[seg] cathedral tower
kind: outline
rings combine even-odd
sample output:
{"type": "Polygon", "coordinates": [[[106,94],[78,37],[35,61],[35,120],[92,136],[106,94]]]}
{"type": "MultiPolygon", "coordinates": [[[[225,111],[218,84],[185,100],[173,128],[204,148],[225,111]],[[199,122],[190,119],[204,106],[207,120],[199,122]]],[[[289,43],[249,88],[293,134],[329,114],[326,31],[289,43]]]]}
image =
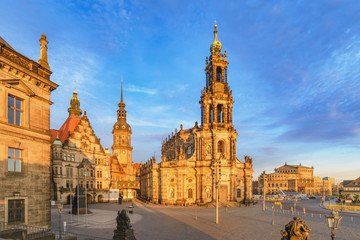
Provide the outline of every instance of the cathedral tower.
{"type": "Polygon", "coordinates": [[[209,60],[206,56],[206,65],[205,69],[206,75],[206,85],[202,91],[200,104],[201,104],[201,126],[206,129],[211,128],[224,127],[226,128],[233,127],[232,122],[232,104],[233,106],[232,92],[227,82],[227,54],[225,49],[224,55],[221,52],[222,44],[217,38],[217,26],[215,23],[214,40],[210,47],[211,54],[209,60]]]}
{"type": "Polygon", "coordinates": [[[201,104],[201,129],[205,131],[210,131],[212,134],[213,143],[212,143],[214,151],[212,153],[212,157],[216,159],[223,153],[227,159],[234,161],[236,157],[236,140],[237,134],[232,122],[232,114],[233,102],[232,91],[231,91],[227,81],[227,66],[228,66],[226,49],[223,54],[221,53],[222,45],[217,36],[218,31],[215,23],[214,30],[214,40],[210,47],[211,54],[209,60],[206,56],[206,65],[205,69],[206,77],[206,85],[201,92],[201,99],[199,103],[201,104]],[[230,139],[225,141],[220,139],[230,139]]]}
{"type": "Polygon", "coordinates": [[[131,145],[131,137],[132,133],[130,125],[126,121],[126,115],[125,104],[123,101],[123,82],[121,78],[121,100],[119,104],[118,103],[119,108],[117,112],[117,122],[114,124],[112,134],[113,132],[113,144],[112,146],[113,156],[116,156],[119,164],[132,164],[132,151],[133,147],[131,145]]]}

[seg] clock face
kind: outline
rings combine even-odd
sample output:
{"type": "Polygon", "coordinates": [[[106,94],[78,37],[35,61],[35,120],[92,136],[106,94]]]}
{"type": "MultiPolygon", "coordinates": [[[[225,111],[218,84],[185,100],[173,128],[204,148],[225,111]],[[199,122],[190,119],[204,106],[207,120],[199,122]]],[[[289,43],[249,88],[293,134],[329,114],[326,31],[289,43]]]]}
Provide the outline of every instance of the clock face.
{"type": "Polygon", "coordinates": [[[122,128],[125,129],[125,126],[123,124],[122,128]]]}
{"type": "Polygon", "coordinates": [[[123,150],[122,153],[124,155],[126,155],[126,151],[123,150]]]}
{"type": "Polygon", "coordinates": [[[117,125],[114,127],[117,129],[120,127],[117,125]]]}

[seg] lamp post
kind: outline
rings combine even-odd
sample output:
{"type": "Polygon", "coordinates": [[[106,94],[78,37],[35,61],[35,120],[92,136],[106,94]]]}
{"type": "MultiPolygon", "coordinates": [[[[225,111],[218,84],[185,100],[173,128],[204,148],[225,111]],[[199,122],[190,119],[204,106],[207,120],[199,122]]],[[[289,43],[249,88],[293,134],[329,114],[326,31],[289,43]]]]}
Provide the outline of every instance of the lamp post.
{"type": "Polygon", "coordinates": [[[335,230],[338,228],[342,218],[338,216],[338,211],[336,214],[334,210],[330,213],[330,215],[329,216],[325,216],[326,221],[328,226],[331,230],[331,239],[334,240],[335,238],[335,230]]]}
{"type": "Polygon", "coordinates": [[[219,177],[219,167],[221,164],[221,160],[222,156],[220,156],[218,160],[215,160],[212,167],[215,172],[215,180],[216,200],[216,224],[218,224],[218,211],[219,193],[219,185],[221,178],[221,174],[219,177]]]}
{"type": "Polygon", "coordinates": [[[274,205],[272,205],[272,225],[274,225],[274,205]]]}
{"type": "Polygon", "coordinates": [[[61,215],[63,207],[63,202],[60,198],[57,202],[57,206],[59,214],[59,240],[62,240],[62,220],[61,215]]]}
{"type": "Polygon", "coordinates": [[[263,211],[267,210],[266,209],[266,201],[265,203],[266,197],[266,179],[265,172],[264,170],[262,175],[263,177],[263,211]]]}

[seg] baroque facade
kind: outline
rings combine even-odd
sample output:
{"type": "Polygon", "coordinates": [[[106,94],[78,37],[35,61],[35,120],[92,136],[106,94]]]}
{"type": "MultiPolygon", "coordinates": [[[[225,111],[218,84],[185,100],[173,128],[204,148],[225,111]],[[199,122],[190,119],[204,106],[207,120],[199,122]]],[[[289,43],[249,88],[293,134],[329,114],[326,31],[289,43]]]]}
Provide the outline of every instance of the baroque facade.
{"type": "Polygon", "coordinates": [[[65,203],[71,203],[75,193],[75,189],[77,185],[87,190],[87,199],[88,203],[97,202],[109,201],[110,175],[110,153],[107,148],[104,150],[100,143],[100,139],[95,135],[85,111],[83,115],[80,107],[80,103],[75,90],[71,99],[69,109],[68,107],[69,116],[59,130],[51,129],[52,141],[51,155],[52,171],[51,198],[54,200],[62,199],[65,203]]]}
{"type": "Polygon", "coordinates": [[[24,56],[15,50],[0,37],[0,183],[0,222],[17,223],[50,228],[50,144],[50,107],[52,103],[50,99],[51,92],[59,86],[50,80],[51,71],[47,59],[47,46],[48,42],[44,33],[40,39],[40,58],[38,63],[24,56]]]}
{"type": "Polygon", "coordinates": [[[202,204],[213,202],[216,198],[216,183],[218,178],[219,202],[247,202],[252,200],[252,159],[246,155],[244,162],[239,161],[236,156],[236,139],[238,135],[233,125],[232,110],[234,100],[227,79],[227,52],[221,53],[222,44],[217,40],[217,25],[215,25],[214,40],[210,48],[211,54],[209,60],[206,56],[205,72],[206,76],[206,84],[201,93],[200,101],[201,109],[201,126],[196,122],[194,127],[185,130],[181,124],[179,132],[177,129],[163,141],[162,148],[161,163],[157,163],[153,157],[140,168],[140,193],[143,198],[155,203],[184,205],[197,203],[202,204]]]}
{"type": "Polygon", "coordinates": [[[112,134],[113,132],[112,158],[111,156],[111,189],[119,189],[119,194],[125,199],[132,199],[136,197],[136,193],[140,186],[138,176],[140,164],[134,164],[132,161],[132,152],[133,148],[131,145],[131,137],[132,133],[131,126],[127,123],[126,116],[125,104],[123,100],[123,92],[122,79],[121,82],[121,100],[118,105],[119,109],[117,111],[117,122],[114,124],[112,134]]]}
{"type": "Polygon", "coordinates": [[[278,194],[280,189],[284,192],[299,192],[304,194],[313,195],[332,195],[332,181],[327,179],[322,179],[319,177],[314,177],[313,174],[314,168],[310,167],[302,166],[301,164],[297,165],[290,165],[286,163],[284,165],[278,168],[275,168],[274,173],[266,174],[264,173],[260,175],[258,180],[259,184],[258,191],[259,193],[263,193],[264,189],[264,179],[265,181],[265,190],[266,194],[278,194]]]}

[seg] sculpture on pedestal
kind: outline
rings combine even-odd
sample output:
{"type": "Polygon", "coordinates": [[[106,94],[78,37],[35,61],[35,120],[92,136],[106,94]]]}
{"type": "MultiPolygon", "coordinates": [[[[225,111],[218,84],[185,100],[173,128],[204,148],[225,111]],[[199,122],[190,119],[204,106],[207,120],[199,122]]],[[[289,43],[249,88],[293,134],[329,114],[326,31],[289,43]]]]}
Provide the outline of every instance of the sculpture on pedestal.
{"type": "Polygon", "coordinates": [[[134,235],[134,231],[132,228],[129,217],[127,215],[125,209],[124,209],[120,212],[119,210],[118,212],[118,216],[116,217],[117,227],[114,231],[114,233],[113,240],[136,240],[135,236],[134,235]]]}
{"type": "Polygon", "coordinates": [[[306,225],[304,221],[301,221],[298,217],[294,217],[292,221],[291,221],[285,226],[285,230],[281,230],[280,232],[282,236],[281,240],[310,240],[310,238],[309,234],[311,231],[311,229],[306,225]]]}

